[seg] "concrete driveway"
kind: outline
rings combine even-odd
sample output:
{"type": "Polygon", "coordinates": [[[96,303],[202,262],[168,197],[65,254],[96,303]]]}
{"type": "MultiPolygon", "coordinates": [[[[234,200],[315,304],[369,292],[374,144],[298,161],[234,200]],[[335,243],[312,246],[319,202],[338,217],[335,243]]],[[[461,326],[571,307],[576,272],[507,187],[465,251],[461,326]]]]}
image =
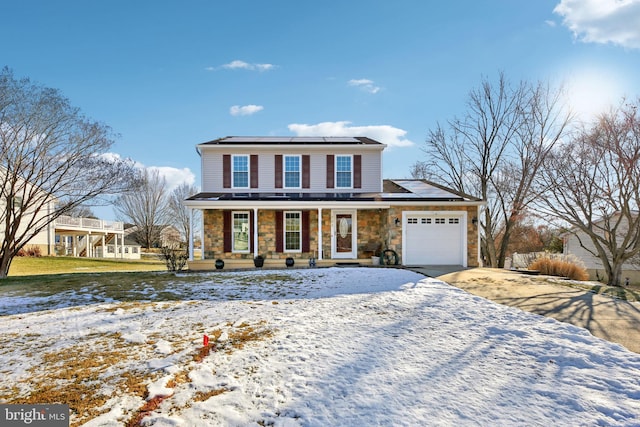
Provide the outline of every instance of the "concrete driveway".
{"type": "Polygon", "coordinates": [[[435,277],[468,292],[491,300],[501,304],[519,308],[523,310],[549,317],[587,329],[595,336],[620,344],[632,351],[640,354],[640,302],[629,302],[579,289],[563,286],[544,276],[530,276],[506,270],[485,268],[464,269],[461,267],[430,266],[411,269],[431,277],[435,277]]]}

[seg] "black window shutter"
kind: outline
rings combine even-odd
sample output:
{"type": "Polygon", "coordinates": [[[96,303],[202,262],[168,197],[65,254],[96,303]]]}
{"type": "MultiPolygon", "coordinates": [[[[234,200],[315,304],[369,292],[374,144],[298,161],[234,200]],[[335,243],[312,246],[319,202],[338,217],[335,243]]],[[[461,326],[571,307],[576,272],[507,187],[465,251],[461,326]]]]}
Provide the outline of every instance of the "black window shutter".
{"type": "Polygon", "coordinates": [[[250,188],[258,188],[259,186],[259,180],[258,159],[258,155],[251,155],[250,158],[250,188]]]}
{"type": "Polygon", "coordinates": [[[226,254],[226,252],[232,252],[232,217],[231,219],[232,211],[223,211],[223,250],[226,254]]]}
{"type": "Polygon", "coordinates": [[[276,245],[276,252],[280,253],[284,252],[283,231],[283,211],[276,211],[275,213],[276,217],[275,222],[275,231],[276,237],[275,235],[276,245]]]}
{"type": "Polygon", "coordinates": [[[282,188],[283,186],[282,180],[283,176],[283,156],[281,155],[275,155],[275,188],[282,188]]]}
{"type": "Polygon", "coordinates": [[[249,251],[251,252],[253,251],[254,241],[254,224],[252,212],[250,212],[249,215],[250,232],[249,241],[249,251]]]}
{"type": "Polygon", "coordinates": [[[334,155],[327,155],[327,165],[326,182],[327,189],[334,188],[334,155]]]}
{"type": "Polygon", "coordinates": [[[310,211],[302,211],[302,252],[310,252],[310,211]]]}
{"type": "Polygon", "coordinates": [[[229,155],[223,155],[223,188],[231,188],[231,156],[229,155]]]}
{"type": "Polygon", "coordinates": [[[303,155],[302,158],[302,188],[306,189],[310,188],[310,155],[303,155]]]}
{"type": "Polygon", "coordinates": [[[354,163],[353,178],[353,184],[354,188],[361,188],[362,186],[362,162],[361,155],[354,155],[353,158],[354,163]]]}

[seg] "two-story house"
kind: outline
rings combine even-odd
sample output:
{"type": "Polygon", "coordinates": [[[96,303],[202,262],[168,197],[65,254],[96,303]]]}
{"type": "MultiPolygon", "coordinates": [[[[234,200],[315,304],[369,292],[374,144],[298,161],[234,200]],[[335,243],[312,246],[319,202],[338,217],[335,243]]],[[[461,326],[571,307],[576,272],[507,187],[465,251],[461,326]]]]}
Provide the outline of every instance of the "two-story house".
{"type": "Polygon", "coordinates": [[[184,204],[192,209],[202,209],[202,258],[190,261],[190,269],[212,269],[216,259],[222,259],[229,266],[251,266],[253,258],[259,255],[266,259],[265,265],[284,266],[286,258],[293,258],[297,265],[306,265],[311,257],[320,265],[348,262],[371,263],[371,256],[385,250],[386,257],[405,265],[447,265],[478,266],[479,260],[478,210],[485,203],[479,199],[461,194],[425,180],[382,180],[382,153],[386,145],[366,137],[246,137],[230,136],[199,144],[197,150],[201,158],[202,192],[187,199],[184,204]]]}

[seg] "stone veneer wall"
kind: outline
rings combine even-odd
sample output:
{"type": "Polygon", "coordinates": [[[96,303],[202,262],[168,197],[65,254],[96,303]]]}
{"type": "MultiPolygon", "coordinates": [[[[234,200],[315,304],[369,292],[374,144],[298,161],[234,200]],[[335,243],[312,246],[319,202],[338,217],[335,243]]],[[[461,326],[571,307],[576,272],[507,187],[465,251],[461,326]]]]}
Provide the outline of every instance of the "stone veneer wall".
{"type": "MultiPolygon", "coordinates": [[[[263,256],[267,259],[283,259],[290,257],[297,259],[307,259],[311,257],[317,257],[317,235],[318,231],[317,220],[317,210],[310,210],[309,220],[310,224],[310,252],[294,253],[287,252],[281,253],[276,253],[276,243],[275,210],[258,210],[258,254],[263,256]]],[[[223,215],[223,210],[204,210],[204,237],[205,259],[253,259],[253,250],[249,253],[242,253],[224,252],[223,215]]],[[[323,246],[325,246],[325,240],[330,238],[330,227],[323,234],[323,246]]],[[[252,221],[253,219],[253,211],[249,209],[252,221]]],[[[330,239],[328,243],[326,251],[330,249],[330,239]]]]}
{"type": "MultiPolygon", "coordinates": [[[[453,211],[464,210],[468,211],[467,220],[467,254],[468,266],[478,266],[478,251],[477,228],[470,220],[478,214],[476,206],[466,207],[445,206],[440,207],[405,206],[399,207],[393,207],[389,209],[357,210],[358,252],[358,258],[366,258],[372,254],[365,249],[369,243],[381,243],[383,249],[389,248],[395,250],[402,260],[402,225],[395,226],[395,218],[402,220],[402,211],[453,211]]],[[[258,236],[259,248],[258,253],[268,259],[283,259],[289,257],[296,259],[318,258],[317,247],[318,228],[317,223],[317,210],[310,210],[310,252],[300,253],[275,253],[275,210],[258,210],[259,231],[258,236]]],[[[204,237],[205,259],[253,259],[253,253],[243,254],[223,252],[223,215],[221,210],[204,210],[204,237]]],[[[322,209],[322,243],[324,259],[331,259],[331,209],[322,209]]]]}
{"type": "Polygon", "coordinates": [[[387,227],[389,231],[388,238],[388,247],[396,251],[399,256],[402,264],[402,226],[395,226],[395,218],[402,220],[402,213],[405,211],[423,211],[427,212],[438,211],[467,211],[467,262],[469,267],[478,267],[478,233],[477,226],[472,224],[472,218],[477,216],[477,206],[463,206],[459,207],[453,206],[431,206],[427,207],[421,206],[393,206],[388,210],[387,227]]]}

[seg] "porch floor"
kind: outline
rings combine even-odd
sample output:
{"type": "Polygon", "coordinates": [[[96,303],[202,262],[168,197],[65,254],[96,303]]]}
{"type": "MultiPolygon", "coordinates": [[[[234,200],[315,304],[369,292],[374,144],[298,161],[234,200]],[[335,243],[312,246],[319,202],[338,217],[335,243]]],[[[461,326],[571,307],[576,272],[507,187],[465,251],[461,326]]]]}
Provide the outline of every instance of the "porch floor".
{"type": "MultiPolygon", "coordinates": [[[[361,259],[348,259],[343,260],[339,259],[320,260],[316,260],[316,267],[346,266],[373,266],[371,258],[365,258],[361,259]]],[[[256,269],[252,260],[248,259],[239,260],[229,259],[224,259],[224,270],[247,269],[256,269]]],[[[215,264],[215,260],[208,259],[206,260],[198,260],[188,261],[188,267],[190,271],[207,271],[216,270],[215,264]]],[[[262,268],[267,269],[277,269],[286,268],[285,259],[265,259],[264,264],[262,268]]],[[[308,260],[296,259],[293,268],[309,268],[309,264],[308,260]]]]}

